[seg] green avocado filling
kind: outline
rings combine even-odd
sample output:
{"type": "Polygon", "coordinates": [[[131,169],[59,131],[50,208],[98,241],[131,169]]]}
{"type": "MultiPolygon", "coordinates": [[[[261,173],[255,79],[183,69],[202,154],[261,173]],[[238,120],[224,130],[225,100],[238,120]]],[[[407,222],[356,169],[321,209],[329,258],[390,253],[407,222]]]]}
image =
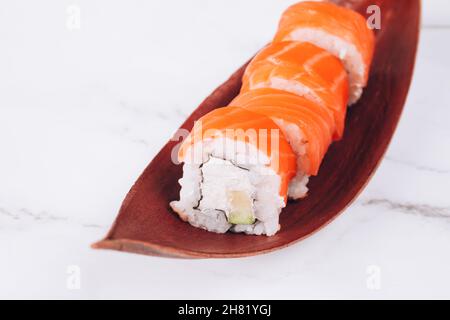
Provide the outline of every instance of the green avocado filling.
{"type": "Polygon", "coordinates": [[[239,191],[229,191],[228,194],[230,208],[230,212],[228,216],[228,222],[237,225],[237,224],[244,225],[251,225],[255,223],[256,219],[254,215],[253,208],[253,202],[251,198],[245,192],[239,191]]]}

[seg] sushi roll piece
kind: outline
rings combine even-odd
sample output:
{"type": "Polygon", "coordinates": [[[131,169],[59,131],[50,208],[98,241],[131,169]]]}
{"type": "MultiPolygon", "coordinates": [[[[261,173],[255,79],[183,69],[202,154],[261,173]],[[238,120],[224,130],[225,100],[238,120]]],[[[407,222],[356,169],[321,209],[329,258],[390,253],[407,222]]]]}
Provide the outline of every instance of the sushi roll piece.
{"type": "Polygon", "coordinates": [[[307,186],[310,177],[318,174],[320,166],[325,154],[333,140],[333,136],[336,131],[335,121],[332,112],[328,109],[305,98],[285,91],[264,88],[248,91],[240,95],[231,102],[231,105],[241,107],[253,112],[265,115],[269,117],[279,126],[297,157],[297,175],[290,181],[288,194],[290,198],[295,199],[304,198],[307,194],[308,190],[307,186]]]}
{"type": "Polygon", "coordinates": [[[258,53],[248,66],[243,77],[242,93],[261,88],[269,88],[287,91],[306,98],[332,111],[335,118],[336,126],[335,139],[339,139],[343,136],[348,99],[348,79],[347,74],[340,60],[325,50],[307,42],[281,42],[271,44],[258,53]]]}
{"type": "Polygon", "coordinates": [[[342,7],[326,1],[320,2],[307,1],[295,4],[290,7],[284,12],[279,25],[279,29],[273,42],[294,41],[309,42],[326,50],[342,60],[349,75],[350,87],[350,97],[349,101],[350,105],[356,103],[359,99],[368,80],[370,67],[374,53],[375,41],[374,33],[367,25],[366,19],[358,13],[350,9],[342,7]]]}
{"type": "Polygon", "coordinates": [[[180,182],[181,187],[180,200],[171,202],[172,209],[185,221],[196,227],[218,233],[224,233],[228,231],[243,232],[248,234],[273,236],[279,229],[279,214],[286,205],[289,181],[296,175],[296,156],[279,127],[270,117],[238,107],[218,108],[196,122],[192,131],[179,149],[179,161],[183,163],[183,176],[180,182]]]}

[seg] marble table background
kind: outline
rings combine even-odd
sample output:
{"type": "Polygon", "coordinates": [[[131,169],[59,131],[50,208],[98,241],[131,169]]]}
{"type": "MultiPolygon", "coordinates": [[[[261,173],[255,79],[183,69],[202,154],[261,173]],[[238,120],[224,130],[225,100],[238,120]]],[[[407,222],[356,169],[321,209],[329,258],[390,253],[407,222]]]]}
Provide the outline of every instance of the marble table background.
{"type": "Polygon", "coordinates": [[[422,34],[415,77],[400,126],[384,161],[368,187],[353,205],[331,225],[305,241],[279,252],[247,259],[195,261],[169,260],[91,249],[88,245],[104,236],[115,217],[122,200],[138,175],[194,107],[233,71],[270,39],[282,10],[295,1],[281,0],[251,0],[231,2],[225,0],[155,1],[59,0],[27,1],[19,0],[1,3],[0,15],[0,298],[224,298],[270,299],[285,298],[450,298],[450,100],[449,62],[450,50],[450,4],[445,0],[425,0],[422,34]]]}

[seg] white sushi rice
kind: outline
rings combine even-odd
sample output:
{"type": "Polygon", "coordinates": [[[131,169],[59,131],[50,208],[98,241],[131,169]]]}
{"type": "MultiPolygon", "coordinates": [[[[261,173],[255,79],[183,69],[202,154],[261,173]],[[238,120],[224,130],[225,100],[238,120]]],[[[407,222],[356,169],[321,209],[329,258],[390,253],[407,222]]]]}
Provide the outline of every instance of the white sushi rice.
{"type": "Polygon", "coordinates": [[[339,37],[330,34],[322,30],[310,28],[299,28],[292,31],[283,41],[299,41],[311,43],[326,50],[340,59],[341,59],[349,76],[350,95],[349,100],[349,104],[351,105],[357,102],[362,95],[363,89],[366,85],[364,76],[366,72],[366,67],[361,54],[353,44],[339,37]]]}
{"type": "Polygon", "coordinates": [[[241,142],[237,142],[224,138],[215,138],[197,143],[187,151],[187,155],[195,155],[186,158],[183,168],[183,176],[179,182],[181,186],[180,200],[171,202],[171,207],[185,221],[196,227],[218,233],[224,233],[228,231],[237,232],[242,232],[253,235],[264,235],[271,236],[277,233],[279,229],[279,214],[286,205],[284,198],[279,195],[281,179],[268,165],[269,161],[266,155],[260,152],[252,145],[241,142]],[[232,224],[228,222],[231,209],[228,195],[229,191],[237,191],[251,199],[253,212],[256,219],[254,224],[232,224]]]}

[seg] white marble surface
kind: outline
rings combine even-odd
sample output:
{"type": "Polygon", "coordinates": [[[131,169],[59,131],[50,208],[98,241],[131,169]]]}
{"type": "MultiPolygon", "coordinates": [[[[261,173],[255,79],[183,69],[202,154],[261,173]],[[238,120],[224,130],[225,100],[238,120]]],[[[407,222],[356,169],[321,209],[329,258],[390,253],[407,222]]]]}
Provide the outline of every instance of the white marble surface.
{"type": "Polygon", "coordinates": [[[232,5],[226,0],[156,1],[33,1],[5,2],[0,12],[0,298],[357,298],[450,298],[450,97],[448,76],[450,45],[442,39],[450,39],[450,30],[446,26],[450,6],[447,1],[425,0],[424,24],[415,78],[400,126],[385,160],[371,183],[353,206],[330,226],[300,244],[269,255],[239,260],[186,261],[170,260],[90,249],[89,245],[106,233],[117,212],[123,198],[138,175],[194,107],[235,69],[270,38],[280,13],[292,0],[246,0],[232,5]],[[67,27],[69,4],[77,4],[81,14],[80,29],[67,27]],[[70,275],[72,265],[80,268],[80,288],[70,275]],[[251,25],[247,19],[252,11],[251,25]]]}

